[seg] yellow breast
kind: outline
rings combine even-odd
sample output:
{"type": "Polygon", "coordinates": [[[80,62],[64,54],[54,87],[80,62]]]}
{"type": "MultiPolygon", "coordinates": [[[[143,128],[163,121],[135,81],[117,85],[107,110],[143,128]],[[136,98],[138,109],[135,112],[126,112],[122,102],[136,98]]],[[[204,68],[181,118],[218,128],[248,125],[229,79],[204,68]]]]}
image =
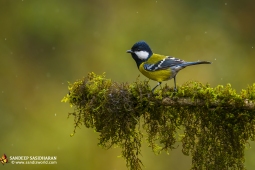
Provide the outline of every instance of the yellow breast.
{"type": "Polygon", "coordinates": [[[148,59],[149,60],[143,63],[139,66],[139,69],[142,74],[150,79],[160,82],[168,80],[172,77],[171,74],[171,70],[170,68],[162,70],[154,71],[148,71],[144,69],[144,64],[154,64],[161,60],[165,58],[166,56],[155,54],[154,54],[148,59]]]}

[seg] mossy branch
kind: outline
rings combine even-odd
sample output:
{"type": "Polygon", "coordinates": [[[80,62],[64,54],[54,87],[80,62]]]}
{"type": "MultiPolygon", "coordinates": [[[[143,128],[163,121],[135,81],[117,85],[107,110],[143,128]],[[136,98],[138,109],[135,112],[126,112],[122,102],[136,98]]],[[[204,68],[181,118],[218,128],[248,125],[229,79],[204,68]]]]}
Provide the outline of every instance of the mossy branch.
{"type": "MultiPolygon", "coordinates": [[[[223,103],[219,100],[216,100],[209,103],[207,103],[207,101],[200,99],[194,99],[183,97],[185,98],[177,98],[175,99],[166,97],[166,98],[163,99],[162,102],[163,105],[176,107],[195,106],[193,107],[205,106],[205,105],[209,108],[214,108],[221,107],[226,109],[231,108],[236,108],[236,103],[232,102],[234,101],[229,101],[229,103],[224,103],[224,105],[221,104],[223,103]]],[[[237,106],[238,108],[236,109],[250,110],[254,110],[255,108],[254,102],[250,100],[246,99],[244,99],[243,104],[242,106],[238,105],[237,106]]]]}
{"type": "Polygon", "coordinates": [[[137,81],[132,84],[112,82],[110,79],[106,79],[104,75],[96,75],[90,72],[87,77],[72,84],[69,84],[69,94],[61,101],[68,102],[74,107],[74,112],[69,114],[74,116],[74,134],[77,127],[84,124],[88,128],[93,128],[100,134],[99,145],[107,149],[114,145],[121,147],[123,156],[127,163],[127,167],[132,170],[138,170],[142,169],[142,163],[139,157],[141,150],[141,142],[143,137],[145,137],[149,145],[155,153],[159,153],[163,150],[167,152],[175,148],[174,145],[179,140],[182,144],[182,152],[186,155],[192,155],[192,169],[236,169],[241,170],[245,169],[244,164],[244,150],[248,140],[254,140],[255,132],[255,111],[254,107],[255,97],[255,84],[243,90],[238,95],[229,83],[225,86],[220,85],[214,88],[197,82],[188,82],[178,88],[177,93],[167,86],[162,87],[153,94],[148,84],[148,81],[137,81]],[[177,134],[178,129],[183,129],[183,134],[177,134]]]}

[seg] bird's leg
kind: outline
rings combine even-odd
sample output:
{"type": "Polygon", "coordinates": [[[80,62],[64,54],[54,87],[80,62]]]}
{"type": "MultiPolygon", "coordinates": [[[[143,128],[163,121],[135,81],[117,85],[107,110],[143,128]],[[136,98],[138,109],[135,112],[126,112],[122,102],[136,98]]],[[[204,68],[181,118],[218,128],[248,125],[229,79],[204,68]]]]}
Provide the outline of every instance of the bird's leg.
{"type": "Polygon", "coordinates": [[[176,76],[174,76],[174,91],[177,92],[176,81],[176,76]]]}
{"type": "Polygon", "coordinates": [[[152,90],[152,94],[156,88],[160,85],[161,85],[162,82],[158,82],[158,83],[152,90]]]}

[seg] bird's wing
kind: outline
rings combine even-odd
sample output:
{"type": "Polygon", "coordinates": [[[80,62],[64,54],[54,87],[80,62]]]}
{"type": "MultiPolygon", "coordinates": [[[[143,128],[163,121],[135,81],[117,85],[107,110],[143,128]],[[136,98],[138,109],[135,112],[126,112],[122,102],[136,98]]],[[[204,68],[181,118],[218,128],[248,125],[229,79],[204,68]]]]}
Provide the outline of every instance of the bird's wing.
{"type": "Polygon", "coordinates": [[[172,57],[168,56],[163,59],[154,64],[150,64],[146,63],[144,64],[144,68],[149,71],[155,71],[160,70],[167,69],[171,67],[176,66],[185,62],[184,60],[179,59],[172,57]]]}

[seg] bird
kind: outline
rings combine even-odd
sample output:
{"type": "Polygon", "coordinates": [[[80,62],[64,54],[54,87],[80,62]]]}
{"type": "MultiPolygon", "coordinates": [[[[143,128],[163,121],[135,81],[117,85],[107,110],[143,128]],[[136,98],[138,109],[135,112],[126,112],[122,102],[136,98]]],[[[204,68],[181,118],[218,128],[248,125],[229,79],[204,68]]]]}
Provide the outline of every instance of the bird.
{"type": "Polygon", "coordinates": [[[183,60],[174,57],[157,54],[152,52],[152,51],[148,44],[144,41],[139,41],[134,44],[130,50],[127,50],[127,53],[130,53],[133,59],[134,59],[139,70],[143,75],[150,79],[158,82],[158,83],[152,90],[152,94],[156,88],[160,85],[161,85],[162,81],[166,81],[172,79],[173,77],[174,81],[174,89],[175,93],[177,91],[176,82],[176,76],[178,72],[188,66],[202,64],[211,64],[211,62],[207,61],[203,61],[187,62],[183,60]]]}

